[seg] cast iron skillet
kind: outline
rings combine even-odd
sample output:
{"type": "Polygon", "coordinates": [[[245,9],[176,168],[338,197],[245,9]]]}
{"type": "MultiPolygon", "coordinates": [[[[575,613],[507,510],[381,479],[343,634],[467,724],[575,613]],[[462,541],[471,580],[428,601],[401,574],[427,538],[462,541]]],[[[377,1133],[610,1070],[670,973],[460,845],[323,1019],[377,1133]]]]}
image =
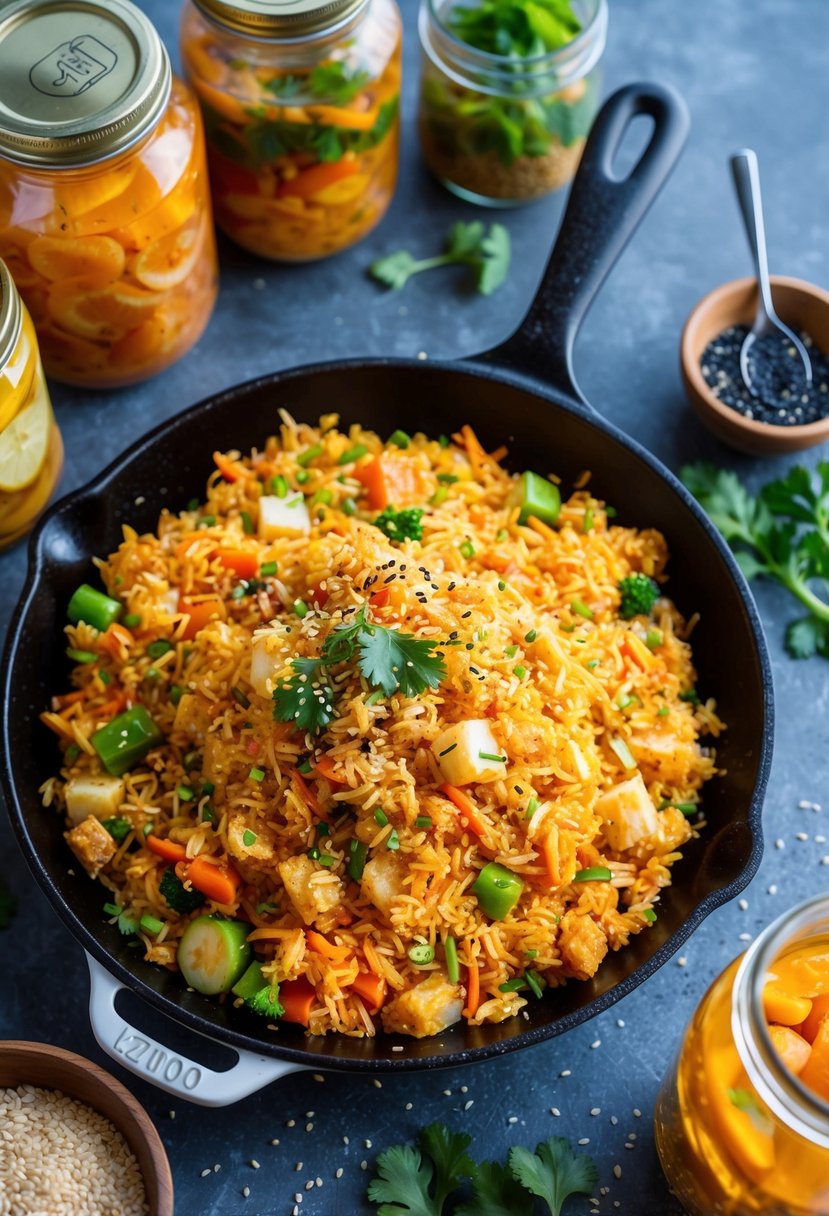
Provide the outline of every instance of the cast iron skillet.
{"type": "Polygon", "coordinates": [[[28,580],[12,623],[3,677],[3,789],[16,834],[33,872],[56,911],[85,949],[122,984],[187,1028],[295,1067],[396,1070],[460,1064],[531,1045],[580,1024],[625,995],[660,967],[714,908],[735,895],[752,878],[761,856],[761,807],[772,751],[772,689],[770,668],[759,619],[744,580],[720,536],[676,478],[651,455],[595,414],[579,394],[571,372],[571,352],[579,324],[596,291],[671,170],[686,138],[688,119],[682,99],[663,87],[631,84],[610,98],[595,123],[543,283],[522,328],[500,348],[467,362],[384,359],[339,361],[272,374],[213,396],[153,430],[86,487],[61,500],[43,520],[31,540],[28,580]],[[37,718],[52,692],[66,687],[63,626],[69,594],[92,573],[91,559],[118,546],[122,520],[151,531],[163,504],[177,509],[202,492],[214,449],[247,449],[275,431],[279,405],[314,423],[321,412],[337,409],[346,424],[355,420],[386,435],[399,426],[438,435],[470,422],[486,446],[508,443],[512,469],[556,470],[569,485],[583,469],[593,470],[593,490],[616,507],[622,524],[660,528],[671,546],[669,592],[686,615],[700,612],[693,648],[703,695],[714,695],[729,729],[717,745],[722,773],[705,787],[706,831],[675,868],[654,927],[604,963],[592,982],[574,983],[526,1006],[528,1016],[477,1029],[461,1023],[435,1039],[307,1037],[296,1027],[267,1031],[261,1020],[186,990],[179,976],[143,963],[102,916],[103,890],[72,866],[56,817],[39,806],[38,785],[58,768],[58,751],[37,718]],[[654,120],[650,142],[627,179],[614,175],[612,160],[630,121],[639,114],[654,120]]]}

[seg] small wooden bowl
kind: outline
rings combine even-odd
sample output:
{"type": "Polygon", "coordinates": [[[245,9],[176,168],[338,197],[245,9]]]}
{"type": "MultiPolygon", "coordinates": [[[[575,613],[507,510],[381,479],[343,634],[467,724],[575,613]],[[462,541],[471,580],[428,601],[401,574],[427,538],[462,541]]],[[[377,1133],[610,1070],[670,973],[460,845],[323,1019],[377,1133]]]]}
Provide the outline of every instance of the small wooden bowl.
{"type": "MultiPolygon", "coordinates": [[[[725,283],[702,298],[688,317],[682,334],[680,350],[682,376],[690,402],[701,421],[725,443],[740,451],[755,455],[787,453],[813,446],[829,439],[829,417],[799,426],[778,426],[746,418],[717,399],[703,377],[700,366],[702,354],[709,342],[725,329],[738,324],[751,325],[755,315],[758,293],[756,279],[746,278],[725,283]]],[[[794,329],[804,331],[811,336],[816,347],[825,353],[829,352],[829,293],[808,282],[783,276],[771,276],[772,292],[776,310],[781,319],[794,329]]]]}
{"type": "Polygon", "coordinates": [[[157,1131],[144,1109],[119,1081],[92,1062],[76,1054],[47,1044],[21,1041],[0,1041],[0,1088],[29,1084],[40,1088],[57,1090],[88,1105],[106,1117],[121,1132],[138,1162],[143,1179],[151,1216],[173,1216],[173,1183],[168,1158],[157,1131]]]}

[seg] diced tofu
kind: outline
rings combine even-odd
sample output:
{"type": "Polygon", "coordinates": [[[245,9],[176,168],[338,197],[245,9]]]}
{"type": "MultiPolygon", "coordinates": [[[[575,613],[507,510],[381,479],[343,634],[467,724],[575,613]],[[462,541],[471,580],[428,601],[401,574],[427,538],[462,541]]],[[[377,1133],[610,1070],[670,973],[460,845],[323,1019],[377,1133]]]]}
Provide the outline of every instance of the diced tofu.
{"type": "Polygon", "coordinates": [[[690,769],[697,758],[695,745],[678,740],[674,735],[654,733],[645,736],[631,737],[630,748],[640,767],[649,771],[653,778],[667,784],[676,785],[685,784],[690,769]]]}
{"type": "Polygon", "coordinates": [[[456,786],[492,781],[504,776],[506,769],[506,763],[482,757],[502,756],[503,752],[497,741],[487,720],[467,720],[447,727],[432,744],[432,750],[445,781],[456,786]]]}
{"type": "Polygon", "coordinates": [[[74,825],[80,825],[89,815],[100,819],[115,817],[119,807],[124,798],[125,784],[121,778],[103,774],[101,775],[85,775],[72,778],[65,787],[65,794],[67,814],[74,825]]]}
{"type": "Polygon", "coordinates": [[[295,910],[307,926],[311,925],[326,914],[331,912],[341,904],[343,896],[343,883],[330,874],[323,874],[324,882],[315,881],[319,873],[310,858],[304,855],[299,855],[280,863],[278,869],[286,892],[295,910]]]}
{"type": "Polygon", "coordinates": [[[565,964],[571,969],[575,978],[583,980],[591,978],[596,972],[608,949],[607,937],[601,927],[587,914],[571,909],[562,919],[560,927],[559,947],[565,964]]]}
{"type": "Polygon", "coordinates": [[[620,852],[628,849],[657,831],[659,827],[659,818],[641,775],[637,773],[634,777],[613,787],[601,795],[596,802],[596,812],[603,821],[603,831],[608,843],[613,850],[620,852]]]}
{"type": "Polygon", "coordinates": [[[80,824],[65,834],[65,838],[73,852],[92,878],[96,878],[100,871],[112,858],[117,850],[117,844],[95,816],[89,816],[80,824]]]}
{"type": "Polygon", "coordinates": [[[286,536],[299,536],[310,532],[311,523],[304,497],[300,492],[281,498],[269,495],[259,498],[259,511],[258,534],[261,539],[270,540],[286,536]]]}
{"type": "Polygon", "coordinates": [[[361,893],[383,914],[390,918],[395,899],[404,892],[404,868],[392,852],[379,853],[366,862],[361,880],[361,893]]]}
{"type": "Polygon", "coordinates": [[[283,650],[283,640],[279,634],[272,631],[257,634],[252,642],[250,681],[255,692],[261,696],[270,699],[276,684],[276,677],[285,665],[283,650]]]}
{"type": "Polygon", "coordinates": [[[183,732],[191,742],[203,744],[212,721],[209,702],[198,694],[184,693],[177,704],[173,730],[183,732]]]}
{"type": "Polygon", "coordinates": [[[387,1004],[381,1013],[385,1032],[407,1034],[419,1038],[438,1034],[454,1023],[460,1020],[463,1003],[457,985],[453,985],[439,972],[433,972],[413,988],[398,995],[387,1004]]]}
{"type": "Polygon", "coordinates": [[[268,862],[273,859],[275,850],[270,833],[258,829],[251,833],[245,814],[236,814],[229,817],[227,829],[228,850],[241,861],[268,862]]]}

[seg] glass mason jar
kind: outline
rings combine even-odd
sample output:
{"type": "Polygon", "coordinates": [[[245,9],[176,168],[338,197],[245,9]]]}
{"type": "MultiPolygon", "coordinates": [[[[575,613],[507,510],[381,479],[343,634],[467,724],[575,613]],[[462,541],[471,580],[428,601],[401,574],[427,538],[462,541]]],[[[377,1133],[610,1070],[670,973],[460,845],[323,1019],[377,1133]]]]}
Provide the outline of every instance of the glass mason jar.
{"type": "Polygon", "coordinates": [[[708,991],[688,1027],[677,1060],[659,1092],[655,1114],[656,1141],[663,1168],[671,1186],[691,1216],[829,1216],[829,1090],[823,1098],[790,1070],[776,1052],[767,1023],[762,992],[776,966],[787,971],[808,969],[811,960],[821,959],[821,977],[809,971],[815,997],[829,995],[829,896],[819,896],[784,915],[767,928],[742,958],[734,961],[708,991]]]}
{"type": "Polygon", "coordinates": [[[56,379],[89,387],[113,387],[146,379],[180,358],[200,336],[212,312],[217,290],[217,264],[202,127],[198,107],[189,90],[172,76],[169,59],[156,30],[129,0],[14,0],[0,9],[0,248],[35,323],[46,371],[56,379]]]}
{"type": "Polygon", "coordinates": [[[574,40],[558,50],[523,59],[483,51],[465,43],[449,30],[448,19],[458,0],[420,0],[419,29],[422,52],[419,129],[422,152],[429,168],[446,187],[467,201],[494,206],[520,205],[555,191],[573,178],[598,105],[599,83],[598,64],[604,50],[607,28],[607,0],[574,0],[572,7],[583,28],[574,40]]]}
{"type": "Polygon", "coordinates": [[[217,224],[237,243],[260,256],[287,261],[315,260],[340,251],[364,237],[383,217],[393,197],[398,169],[401,20],[394,0],[186,0],[182,16],[181,47],[185,73],[202,103],[217,224]]]}
{"type": "Polygon", "coordinates": [[[5,548],[27,532],[45,507],[60,477],[63,461],[63,444],[53,413],[42,367],[35,330],[28,312],[21,300],[7,267],[0,260],[0,548],[5,548]]]}

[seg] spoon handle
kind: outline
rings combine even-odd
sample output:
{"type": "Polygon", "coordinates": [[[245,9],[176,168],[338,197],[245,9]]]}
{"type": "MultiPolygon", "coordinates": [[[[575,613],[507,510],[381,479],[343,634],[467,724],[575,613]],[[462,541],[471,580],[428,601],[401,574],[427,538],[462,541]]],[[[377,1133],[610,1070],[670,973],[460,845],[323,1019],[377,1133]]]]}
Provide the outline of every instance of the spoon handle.
{"type": "Polygon", "coordinates": [[[768,262],[762,204],[758,160],[755,152],[750,149],[742,149],[731,156],[730,163],[739,204],[754,263],[764,310],[769,317],[776,318],[769,279],[768,262]]]}

